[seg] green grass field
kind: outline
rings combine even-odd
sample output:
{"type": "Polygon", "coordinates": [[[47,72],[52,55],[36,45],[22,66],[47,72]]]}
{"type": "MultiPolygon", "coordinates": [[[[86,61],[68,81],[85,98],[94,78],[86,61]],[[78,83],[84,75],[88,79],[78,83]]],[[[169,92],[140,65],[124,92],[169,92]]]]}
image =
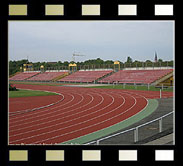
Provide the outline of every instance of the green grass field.
{"type": "Polygon", "coordinates": [[[38,96],[43,96],[58,95],[55,93],[41,91],[38,91],[26,90],[20,90],[16,91],[9,91],[9,98],[22,97],[38,96]]]}
{"type": "MultiPolygon", "coordinates": [[[[136,86],[132,85],[125,85],[123,88],[123,85],[110,85],[106,86],[92,86],[87,88],[96,88],[111,89],[124,89],[139,90],[143,90],[148,91],[146,90],[153,91],[160,91],[160,88],[156,88],[155,86],[149,86],[149,88],[148,90],[148,86],[140,85],[136,86]]],[[[173,87],[169,87],[167,88],[163,88],[162,92],[163,91],[166,91],[173,92],[173,87]]]]}
{"type": "MultiPolygon", "coordinates": [[[[147,85],[136,85],[138,86],[131,85],[125,85],[125,86],[124,88],[122,84],[118,85],[114,85],[114,86],[110,84],[111,85],[102,85],[102,84],[99,86],[87,86],[87,88],[95,88],[112,89],[126,89],[139,90],[143,90],[148,91],[146,90],[153,91],[159,91],[160,89],[161,88],[157,88],[154,86],[149,86],[149,90],[147,85]]],[[[44,82],[46,83],[37,82],[15,82],[11,81],[12,84],[24,84],[39,85],[56,86],[63,86],[69,84],[67,83],[63,83],[53,82],[54,83],[50,82],[44,82]]],[[[173,87],[169,87],[167,88],[163,88],[163,90],[161,91],[166,91],[173,92],[173,87]]],[[[72,85],[87,85],[87,83],[68,83],[72,85]]]]}

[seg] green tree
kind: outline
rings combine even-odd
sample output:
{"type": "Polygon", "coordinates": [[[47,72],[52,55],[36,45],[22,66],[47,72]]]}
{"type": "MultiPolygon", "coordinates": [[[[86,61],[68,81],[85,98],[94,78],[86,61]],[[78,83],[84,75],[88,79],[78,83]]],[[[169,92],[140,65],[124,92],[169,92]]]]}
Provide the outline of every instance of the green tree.
{"type": "Polygon", "coordinates": [[[128,63],[132,63],[133,61],[131,57],[129,56],[128,55],[126,63],[127,62],[128,63]]]}
{"type": "Polygon", "coordinates": [[[163,60],[162,59],[158,59],[158,62],[163,62],[163,60]]]}

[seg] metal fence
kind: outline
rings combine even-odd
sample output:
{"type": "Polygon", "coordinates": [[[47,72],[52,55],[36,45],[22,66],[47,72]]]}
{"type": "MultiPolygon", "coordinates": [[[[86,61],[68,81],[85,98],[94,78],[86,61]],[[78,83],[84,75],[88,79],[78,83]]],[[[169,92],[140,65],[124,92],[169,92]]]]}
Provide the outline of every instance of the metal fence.
{"type": "MultiPolygon", "coordinates": [[[[163,130],[163,119],[171,115],[174,115],[174,111],[171,112],[166,114],[160,117],[153,120],[140,125],[136,127],[131,128],[127,130],[119,132],[115,134],[104,137],[93,141],[89,142],[83,145],[97,144],[98,145],[103,141],[107,140],[116,136],[117,136],[131,132],[133,132],[133,143],[135,143],[139,141],[139,129],[143,127],[153,123],[158,122],[158,129],[160,134],[163,130]]],[[[173,124],[173,119],[172,122],[173,124]]]]}

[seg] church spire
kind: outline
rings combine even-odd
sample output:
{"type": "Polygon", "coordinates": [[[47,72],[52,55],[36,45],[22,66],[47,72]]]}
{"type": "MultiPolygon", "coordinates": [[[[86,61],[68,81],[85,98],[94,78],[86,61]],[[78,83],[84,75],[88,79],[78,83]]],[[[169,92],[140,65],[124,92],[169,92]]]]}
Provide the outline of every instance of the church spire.
{"type": "Polygon", "coordinates": [[[155,57],[154,61],[157,62],[157,54],[155,50],[155,57]]]}

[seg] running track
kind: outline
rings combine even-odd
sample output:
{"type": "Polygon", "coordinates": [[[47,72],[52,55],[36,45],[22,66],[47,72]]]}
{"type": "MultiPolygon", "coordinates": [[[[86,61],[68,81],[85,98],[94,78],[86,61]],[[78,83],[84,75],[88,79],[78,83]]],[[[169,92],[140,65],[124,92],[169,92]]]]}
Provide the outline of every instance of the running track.
{"type": "MultiPolygon", "coordinates": [[[[33,85],[29,85],[17,84],[16,87],[24,89],[41,90],[55,92],[60,94],[60,102],[58,102],[54,105],[44,108],[19,114],[12,116],[10,113],[9,120],[9,144],[57,144],[94,132],[105,128],[120,122],[134,115],[139,112],[148,105],[148,99],[159,98],[159,92],[155,91],[146,91],[124,90],[101,89],[68,87],[48,86],[33,85]]],[[[162,97],[173,97],[173,92],[163,92],[162,97]]],[[[11,107],[11,100],[10,102],[10,109],[11,107]]],[[[41,102],[41,96],[40,99],[41,102]]]]}

